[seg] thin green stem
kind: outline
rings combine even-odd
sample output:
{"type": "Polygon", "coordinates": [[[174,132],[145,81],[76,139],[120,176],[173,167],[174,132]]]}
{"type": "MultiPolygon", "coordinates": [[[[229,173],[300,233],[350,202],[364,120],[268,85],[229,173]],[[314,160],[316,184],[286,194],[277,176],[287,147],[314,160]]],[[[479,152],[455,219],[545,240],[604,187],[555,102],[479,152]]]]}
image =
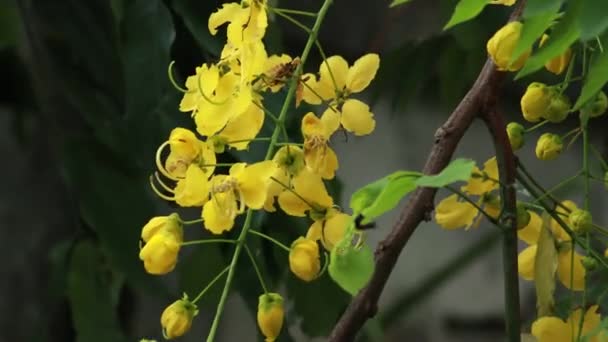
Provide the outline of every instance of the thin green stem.
{"type": "Polygon", "coordinates": [[[552,201],[554,206],[558,206],[565,210],[566,212],[570,212],[570,209],[564,205],[552,195],[545,190],[543,186],[539,184],[536,180],[523,164],[519,161],[517,166],[519,169],[526,177],[531,183],[533,185],[540,191],[544,194],[546,194],[546,197],[552,201]]]}
{"type": "Polygon", "coordinates": [[[244,142],[253,142],[266,141],[270,141],[270,137],[260,137],[262,138],[244,139],[232,141],[227,142],[226,144],[232,144],[244,142]]]}
{"type": "Polygon", "coordinates": [[[290,248],[285,245],[277,240],[265,234],[255,230],[251,229],[250,228],[249,233],[256,235],[271,242],[288,252],[290,252],[290,248]]]}
{"type": "Polygon", "coordinates": [[[245,242],[244,247],[246,252],[254,268],[261,286],[265,294],[269,293],[268,292],[268,289],[265,283],[258,266],[252,253],[250,249],[246,243],[245,242]]]}
{"type": "Polygon", "coordinates": [[[305,144],[301,143],[284,142],[279,142],[281,143],[277,143],[276,146],[299,146],[301,147],[305,144]]]}
{"type": "Polygon", "coordinates": [[[183,242],[182,241],[181,246],[186,246],[203,244],[218,243],[226,243],[233,244],[237,242],[235,240],[227,239],[202,239],[200,240],[195,240],[183,242]]]}
{"type": "Polygon", "coordinates": [[[572,54],[572,58],[570,60],[566,74],[564,79],[560,87],[559,88],[559,94],[561,95],[567,88],[570,82],[572,74],[572,72],[576,57],[576,54],[572,54]]]}
{"type": "Polygon", "coordinates": [[[230,267],[228,266],[222,271],[213,279],[211,281],[192,301],[192,303],[196,303],[201,298],[225,273],[229,271],[230,267]]]}
{"type": "MultiPolygon", "coordinates": [[[[323,4],[320,9],[313,27],[301,56],[301,62],[297,67],[291,80],[288,91],[283,103],[277,122],[284,122],[292,101],[305,63],[312,47],[316,39],[322,23],[333,0],[324,0],[323,4]]],[[[238,239],[223,289],[209,333],[207,337],[207,342],[213,342],[215,337],[228,295],[235,272],[237,262],[251,224],[253,213],[252,209],[248,209],[243,227],[238,239]]],[[[265,158],[265,160],[270,160],[274,153],[279,135],[281,131],[281,127],[275,126],[265,158]]]]}
{"type": "Polygon", "coordinates": [[[545,120],[525,130],[525,133],[528,133],[533,131],[541,127],[550,121],[546,120],[545,120]]]}
{"type": "Polygon", "coordinates": [[[539,198],[535,199],[535,202],[539,201],[554,193],[554,192],[558,190],[562,187],[568,184],[578,178],[582,173],[582,171],[578,171],[576,174],[562,181],[551,188],[544,193],[539,198]]]}
{"type": "Polygon", "coordinates": [[[203,222],[203,219],[201,218],[199,219],[198,219],[186,221],[180,219],[180,222],[184,225],[190,225],[203,222]]]}
{"type": "Polygon", "coordinates": [[[283,187],[286,191],[288,191],[292,193],[302,201],[308,205],[309,207],[314,208],[313,204],[299,194],[293,189],[276,178],[274,177],[270,177],[271,180],[277,183],[283,187]]]}
{"type": "Polygon", "coordinates": [[[601,154],[597,149],[596,147],[591,144],[589,145],[592,152],[593,152],[598,160],[601,164],[604,171],[608,171],[608,165],[604,159],[601,154]]]}
{"type": "Polygon", "coordinates": [[[271,117],[271,119],[276,123],[274,124],[278,124],[278,117],[271,112],[266,108],[255,101],[253,101],[251,102],[259,108],[262,109],[267,116],[271,117]]]}
{"type": "Polygon", "coordinates": [[[303,11],[290,9],[278,8],[274,7],[270,9],[276,12],[280,12],[290,14],[302,15],[303,16],[316,17],[318,13],[303,11]]]}

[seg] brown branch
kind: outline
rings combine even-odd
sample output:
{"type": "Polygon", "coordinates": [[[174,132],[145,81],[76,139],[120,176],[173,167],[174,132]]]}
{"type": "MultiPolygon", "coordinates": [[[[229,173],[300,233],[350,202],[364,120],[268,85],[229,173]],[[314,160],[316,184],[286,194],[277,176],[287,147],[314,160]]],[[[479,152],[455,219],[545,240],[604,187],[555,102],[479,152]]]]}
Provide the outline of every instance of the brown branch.
{"type": "MultiPolygon", "coordinates": [[[[334,328],[329,338],[330,341],[353,341],[357,333],[368,318],[372,317],[376,314],[378,300],[400,254],[405,245],[415,230],[421,222],[430,220],[436,189],[432,188],[421,188],[414,192],[388,236],[380,242],[375,252],[375,270],[369,283],[353,299],[334,328]]],[[[485,111],[494,104],[505,73],[497,71],[492,61],[488,59],[474,84],[447,120],[435,133],[435,141],[422,171],[426,174],[436,174],[445,168],[449,163],[458,144],[478,113],[485,111]]],[[[520,16],[524,6],[525,0],[519,0],[509,20],[514,20],[520,16]]],[[[504,154],[500,161],[503,166],[505,158],[504,154]]]]}

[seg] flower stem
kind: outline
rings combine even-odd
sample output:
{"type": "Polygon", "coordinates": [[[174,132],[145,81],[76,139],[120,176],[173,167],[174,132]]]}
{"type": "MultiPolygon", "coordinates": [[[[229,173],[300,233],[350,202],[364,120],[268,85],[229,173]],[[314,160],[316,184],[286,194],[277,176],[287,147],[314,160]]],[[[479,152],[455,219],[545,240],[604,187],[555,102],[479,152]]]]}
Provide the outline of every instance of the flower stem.
{"type": "Polygon", "coordinates": [[[255,259],[249,248],[247,244],[245,242],[244,247],[246,252],[254,268],[259,281],[262,288],[265,294],[267,294],[268,290],[255,259]]]}
{"type": "Polygon", "coordinates": [[[181,243],[181,246],[197,245],[201,244],[218,243],[226,243],[233,244],[237,242],[235,240],[227,239],[202,239],[200,240],[194,240],[181,243]]]}
{"type": "Polygon", "coordinates": [[[285,245],[277,240],[265,234],[255,230],[251,229],[250,228],[249,233],[256,235],[271,242],[288,252],[290,251],[290,248],[285,245]]]}
{"type": "Polygon", "coordinates": [[[222,271],[213,279],[211,281],[192,301],[192,303],[196,303],[201,298],[225,273],[229,271],[230,266],[228,266],[222,271]]]}
{"type": "MultiPolygon", "coordinates": [[[[233,255],[224,286],[209,333],[206,340],[208,342],[214,341],[223,311],[235,272],[237,262],[251,224],[253,213],[252,209],[248,209],[243,227],[236,244],[236,247],[233,255]]],[[[277,121],[281,123],[285,120],[287,113],[293,98],[305,63],[319,31],[324,18],[333,0],[325,0],[318,13],[313,27],[301,56],[301,62],[297,67],[291,82],[277,121]]],[[[281,131],[280,125],[276,125],[274,129],[266,155],[264,160],[270,160],[274,154],[278,138],[281,131]]]]}
{"type": "Polygon", "coordinates": [[[548,120],[545,120],[525,130],[525,133],[528,133],[533,131],[549,122],[548,120]]]}
{"type": "Polygon", "coordinates": [[[276,12],[280,12],[284,13],[300,15],[304,16],[315,17],[317,16],[317,13],[304,11],[290,9],[278,8],[274,8],[273,6],[272,10],[276,12]]]}

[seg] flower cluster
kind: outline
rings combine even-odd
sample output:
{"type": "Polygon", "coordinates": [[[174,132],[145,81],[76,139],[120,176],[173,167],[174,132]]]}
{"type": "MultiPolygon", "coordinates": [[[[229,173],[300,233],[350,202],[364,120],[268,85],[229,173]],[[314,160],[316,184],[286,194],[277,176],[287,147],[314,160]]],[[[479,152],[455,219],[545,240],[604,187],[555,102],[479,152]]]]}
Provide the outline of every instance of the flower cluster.
{"type": "MultiPolygon", "coordinates": [[[[202,222],[203,228],[215,236],[229,232],[237,227],[239,216],[256,209],[272,213],[278,208],[288,215],[310,218],[311,227],[288,247],[265,234],[251,229],[251,220],[245,220],[240,237],[251,231],[278,244],[288,251],[289,266],[294,275],[308,282],[320,277],[322,250],[330,251],[341,239],[353,218],[336,206],[324,183],[334,178],[339,165],[338,158],[331,144],[332,137],[341,130],[359,136],[371,134],[375,127],[375,120],[369,106],[354,96],[369,86],[379,67],[380,60],[377,54],[366,54],[350,65],[342,56],[332,56],[323,60],[316,73],[301,73],[307,56],[295,57],[284,54],[269,56],[263,42],[269,19],[268,12],[274,10],[266,0],[244,0],[239,3],[226,3],[209,17],[208,26],[211,35],[226,27],[226,42],[217,61],[203,63],[186,79],[183,97],[178,110],[191,114],[196,130],[179,127],[172,130],[167,141],[160,146],[156,155],[157,171],[151,179],[152,188],[158,196],[179,206],[197,208],[200,218],[190,222],[183,221],[177,214],[153,218],[142,230],[143,246],[139,255],[148,274],[166,274],[176,266],[180,248],[183,244],[183,225],[202,222]],[[319,108],[320,116],[311,111],[301,117],[301,143],[289,142],[284,123],[291,103],[277,116],[264,106],[265,94],[280,92],[287,89],[287,101],[295,94],[295,108],[303,102],[319,108]],[[218,163],[229,150],[247,150],[251,143],[268,143],[268,153],[266,159],[251,163],[218,163]],[[258,137],[264,122],[269,119],[275,123],[274,133],[269,137],[258,137]]],[[[258,317],[259,326],[267,341],[274,341],[281,329],[284,314],[282,296],[268,292],[260,278],[264,293],[260,298],[258,317]]],[[[169,306],[161,318],[166,338],[179,337],[189,329],[200,294],[193,302],[185,298],[169,306]]],[[[243,237],[233,241],[238,252],[245,242],[243,237]]]]}

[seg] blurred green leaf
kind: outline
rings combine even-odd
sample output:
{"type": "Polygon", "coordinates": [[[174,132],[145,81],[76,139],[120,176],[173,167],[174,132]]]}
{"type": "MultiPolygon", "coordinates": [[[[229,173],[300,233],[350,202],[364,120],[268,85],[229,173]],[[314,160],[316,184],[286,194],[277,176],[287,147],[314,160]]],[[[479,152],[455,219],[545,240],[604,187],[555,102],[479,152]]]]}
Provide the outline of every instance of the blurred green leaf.
{"type": "Polygon", "coordinates": [[[475,165],[475,161],[470,159],[455,159],[448,165],[437,175],[424,175],[415,180],[416,186],[427,187],[442,187],[458,181],[464,181],[468,180],[475,165]]]}
{"type": "Polygon", "coordinates": [[[21,23],[14,1],[0,1],[0,49],[14,46],[20,41],[21,27],[21,23]]]}
{"type": "Polygon", "coordinates": [[[557,12],[559,10],[559,6],[555,6],[547,11],[527,18],[523,23],[521,35],[511,56],[511,62],[513,62],[525,52],[533,47],[534,42],[536,42],[550,26],[553,22],[558,17],[557,12]]]}
{"type": "Polygon", "coordinates": [[[529,58],[524,66],[516,76],[516,80],[534,72],[543,67],[545,63],[553,58],[558,56],[564,52],[573,43],[579,38],[580,32],[578,22],[581,6],[581,0],[573,0],[569,5],[565,14],[551,33],[549,38],[543,46],[538,49],[536,53],[529,58]]]}
{"type": "Polygon", "coordinates": [[[128,341],[121,330],[117,313],[112,296],[112,281],[108,278],[103,265],[103,256],[92,241],[81,241],[75,246],[70,263],[70,272],[68,278],[68,294],[74,327],[79,342],[87,342],[128,341]]]}
{"type": "Polygon", "coordinates": [[[420,177],[420,173],[408,171],[397,171],[391,174],[365,186],[357,190],[352,196],[350,202],[350,206],[355,214],[361,214],[364,218],[362,223],[368,223],[384,213],[392,209],[410,192],[416,188],[415,182],[418,177],[420,177]]]}
{"type": "MultiPolygon", "coordinates": [[[[177,272],[180,290],[188,294],[190,299],[194,299],[199,293],[203,289],[227,266],[229,261],[226,261],[221,252],[221,248],[230,248],[231,251],[234,247],[228,244],[224,245],[216,244],[204,244],[183,247],[192,251],[188,255],[185,250],[181,252],[187,255],[180,259],[177,266],[177,272]]],[[[225,276],[212,286],[200,300],[197,305],[201,308],[207,308],[212,311],[218,303],[223,287],[225,276]]]]}
{"type": "Polygon", "coordinates": [[[452,15],[450,19],[443,29],[446,30],[458,24],[465,22],[474,18],[481,13],[481,12],[488,3],[488,0],[460,0],[456,6],[452,15]]]}
{"type": "Polygon", "coordinates": [[[559,9],[564,0],[527,0],[523,13],[523,18],[526,19],[531,18],[535,16],[541,15],[545,13],[553,11],[555,8],[559,9]]]}
{"type": "Polygon", "coordinates": [[[391,7],[396,7],[396,6],[405,4],[410,2],[412,0],[393,0],[393,2],[388,6],[391,7]]]}
{"type": "Polygon", "coordinates": [[[534,263],[534,275],[537,300],[538,317],[548,316],[553,314],[553,310],[555,303],[554,299],[555,285],[555,275],[558,264],[558,253],[555,245],[555,241],[551,232],[549,215],[543,212],[543,223],[539,237],[537,247],[534,263]]]}
{"type": "MultiPolygon", "coordinates": [[[[591,62],[579,97],[576,102],[572,110],[575,111],[581,108],[601,90],[608,81],[608,52],[605,48],[602,52],[598,49],[591,62]]],[[[603,46],[608,47],[608,40],[608,33],[601,38],[603,46]]]]}
{"type": "Polygon", "coordinates": [[[220,55],[223,44],[221,38],[217,36],[212,36],[209,31],[207,22],[209,15],[213,12],[220,6],[220,2],[214,1],[184,0],[174,0],[172,2],[174,10],[180,15],[185,24],[197,41],[202,50],[216,56],[220,55]]]}
{"type": "Polygon", "coordinates": [[[608,1],[602,0],[582,0],[582,7],[579,22],[581,33],[581,40],[586,41],[594,38],[602,34],[608,27],[608,1]]]}
{"type": "Polygon", "coordinates": [[[354,296],[359,290],[365,286],[373,274],[374,266],[373,252],[369,246],[365,244],[359,248],[354,247],[346,243],[347,248],[342,248],[337,246],[331,251],[330,260],[328,271],[333,280],[342,287],[345,291],[354,296]]]}

